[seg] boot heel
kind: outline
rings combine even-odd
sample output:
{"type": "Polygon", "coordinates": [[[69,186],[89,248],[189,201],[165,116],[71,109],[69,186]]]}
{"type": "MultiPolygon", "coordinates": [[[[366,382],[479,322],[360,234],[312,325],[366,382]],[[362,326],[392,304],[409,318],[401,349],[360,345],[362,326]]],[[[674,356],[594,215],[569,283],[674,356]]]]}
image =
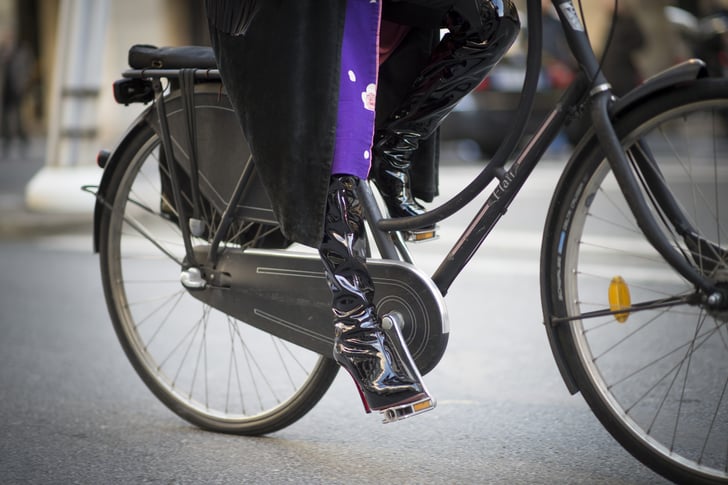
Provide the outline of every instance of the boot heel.
{"type": "Polygon", "coordinates": [[[394,406],[380,411],[383,417],[383,423],[386,424],[405,419],[431,410],[435,408],[436,404],[435,400],[430,397],[425,398],[414,402],[394,406]]]}
{"type": "Polygon", "coordinates": [[[360,385],[348,369],[345,369],[352,379],[356,387],[366,413],[368,414],[372,412],[371,408],[368,403],[365,395],[360,385]]]}

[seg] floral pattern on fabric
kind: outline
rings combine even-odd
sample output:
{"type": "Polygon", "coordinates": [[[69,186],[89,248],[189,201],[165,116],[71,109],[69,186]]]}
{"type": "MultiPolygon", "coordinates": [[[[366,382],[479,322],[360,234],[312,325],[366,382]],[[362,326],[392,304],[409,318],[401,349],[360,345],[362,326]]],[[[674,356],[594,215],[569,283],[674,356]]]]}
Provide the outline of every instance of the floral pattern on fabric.
{"type": "Polygon", "coordinates": [[[332,174],[343,174],[354,175],[362,179],[367,178],[371,162],[371,148],[374,130],[378,70],[379,30],[381,11],[381,4],[375,0],[348,0],[341,55],[341,71],[336,136],[332,174]]]}

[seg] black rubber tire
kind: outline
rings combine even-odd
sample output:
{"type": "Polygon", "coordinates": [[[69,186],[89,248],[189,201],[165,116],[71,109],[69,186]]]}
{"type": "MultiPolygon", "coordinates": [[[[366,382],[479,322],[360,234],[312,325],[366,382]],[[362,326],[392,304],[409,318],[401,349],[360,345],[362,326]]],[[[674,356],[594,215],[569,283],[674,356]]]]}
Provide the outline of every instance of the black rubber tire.
{"type": "MultiPolygon", "coordinates": [[[[593,412],[617,441],[635,457],[666,478],[681,483],[728,483],[728,313],[707,310],[699,305],[685,305],[631,313],[625,323],[617,323],[614,316],[578,319],[583,312],[609,309],[609,287],[612,277],[622,276],[631,292],[631,303],[696,292],[694,286],[678,275],[647,243],[627,207],[599,147],[593,139],[580,144],[564,172],[554,194],[545,227],[541,258],[542,304],[555,356],[562,362],[593,412]],[[578,317],[575,321],[551,323],[556,318],[578,317]]],[[[698,230],[725,250],[727,246],[728,214],[728,130],[724,121],[728,106],[728,80],[705,79],[668,90],[620,114],[614,125],[625,147],[631,147],[638,138],[649,143],[664,176],[698,230]],[[703,223],[713,218],[716,228],[703,223]]],[[[725,285],[728,278],[725,259],[712,270],[712,277],[725,285]]],[[[689,255],[680,237],[672,235],[673,243],[689,255]]]]}
{"type": "MultiPolygon", "coordinates": [[[[140,377],[157,398],[182,418],[202,428],[219,432],[252,435],[270,433],[291,424],[306,414],[324,395],[338,371],[338,365],[331,359],[294,346],[257,330],[216,310],[194,298],[180,282],[181,261],[185,258],[181,232],[169,209],[162,210],[160,172],[159,138],[153,129],[143,121],[130,132],[113,155],[113,172],[105,194],[105,206],[99,222],[99,246],[101,275],[109,313],[116,333],[129,360],[140,377]]],[[[275,235],[276,231],[264,226],[252,224],[229,248],[239,250],[241,244],[256,246],[254,238],[275,235]]],[[[200,110],[217,103],[216,109],[220,109],[220,96],[215,93],[199,99],[200,110]]],[[[235,123],[233,111],[223,105],[226,115],[235,123]]]]}

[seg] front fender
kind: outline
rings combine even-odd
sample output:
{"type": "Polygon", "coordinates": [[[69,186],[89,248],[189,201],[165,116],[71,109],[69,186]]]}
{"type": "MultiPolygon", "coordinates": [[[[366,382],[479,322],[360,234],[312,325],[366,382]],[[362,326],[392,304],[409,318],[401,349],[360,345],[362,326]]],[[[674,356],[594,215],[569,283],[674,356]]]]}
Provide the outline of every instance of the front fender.
{"type": "Polygon", "coordinates": [[[669,68],[649,78],[622,97],[617,100],[612,107],[612,114],[617,114],[644,100],[644,99],[681,83],[707,77],[708,73],[706,65],[701,59],[690,59],[669,68]]]}
{"type": "MultiPolygon", "coordinates": [[[[613,119],[636,108],[646,100],[682,83],[696,80],[707,76],[707,70],[703,61],[696,59],[691,59],[670,68],[650,78],[624,96],[616,100],[610,108],[610,114],[613,119]]],[[[577,393],[579,389],[568,365],[563,348],[558,337],[556,328],[551,321],[552,313],[550,295],[542,294],[544,322],[551,350],[561,375],[569,391],[573,394],[577,393]]],[[[571,167],[581,159],[581,154],[590,151],[598,142],[592,127],[585,135],[574,150],[569,162],[563,172],[554,194],[559,193],[558,187],[568,178],[571,167]]],[[[552,250],[554,234],[549,234],[549,228],[553,226],[551,213],[556,213],[556,208],[561,202],[554,197],[551,203],[544,229],[541,262],[541,267],[545,268],[545,259],[552,250]]],[[[541,288],[547,288],[549,275],[542,268],[541,275],[541,288]]]]}

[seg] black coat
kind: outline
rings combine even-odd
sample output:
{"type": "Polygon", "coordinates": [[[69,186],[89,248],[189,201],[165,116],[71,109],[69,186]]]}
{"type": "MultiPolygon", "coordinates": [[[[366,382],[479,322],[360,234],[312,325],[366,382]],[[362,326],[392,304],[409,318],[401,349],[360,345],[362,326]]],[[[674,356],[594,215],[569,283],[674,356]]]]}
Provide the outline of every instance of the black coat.
{"type": "MultiPolygon", "coordinates": [[[[337,110],[340,56],[346,5],[345,0],[206,0],[211,28],[211,38],[225,86],[242,125],[260,176],[284,233],[289,239],[317,248],[322,238],[326,194],[330,177],[334,146],[337,110]]],[[[437,31],[413,28],[400,46],[381,67],[377,100],[377,124],[381,125],[389,114],[395,109],[426,62],[438,35],[437,31]]],[[[422,144],[414,161],[413,188],[415,195],[428,202],[437,193],[437,136],[422,144]]]]}

